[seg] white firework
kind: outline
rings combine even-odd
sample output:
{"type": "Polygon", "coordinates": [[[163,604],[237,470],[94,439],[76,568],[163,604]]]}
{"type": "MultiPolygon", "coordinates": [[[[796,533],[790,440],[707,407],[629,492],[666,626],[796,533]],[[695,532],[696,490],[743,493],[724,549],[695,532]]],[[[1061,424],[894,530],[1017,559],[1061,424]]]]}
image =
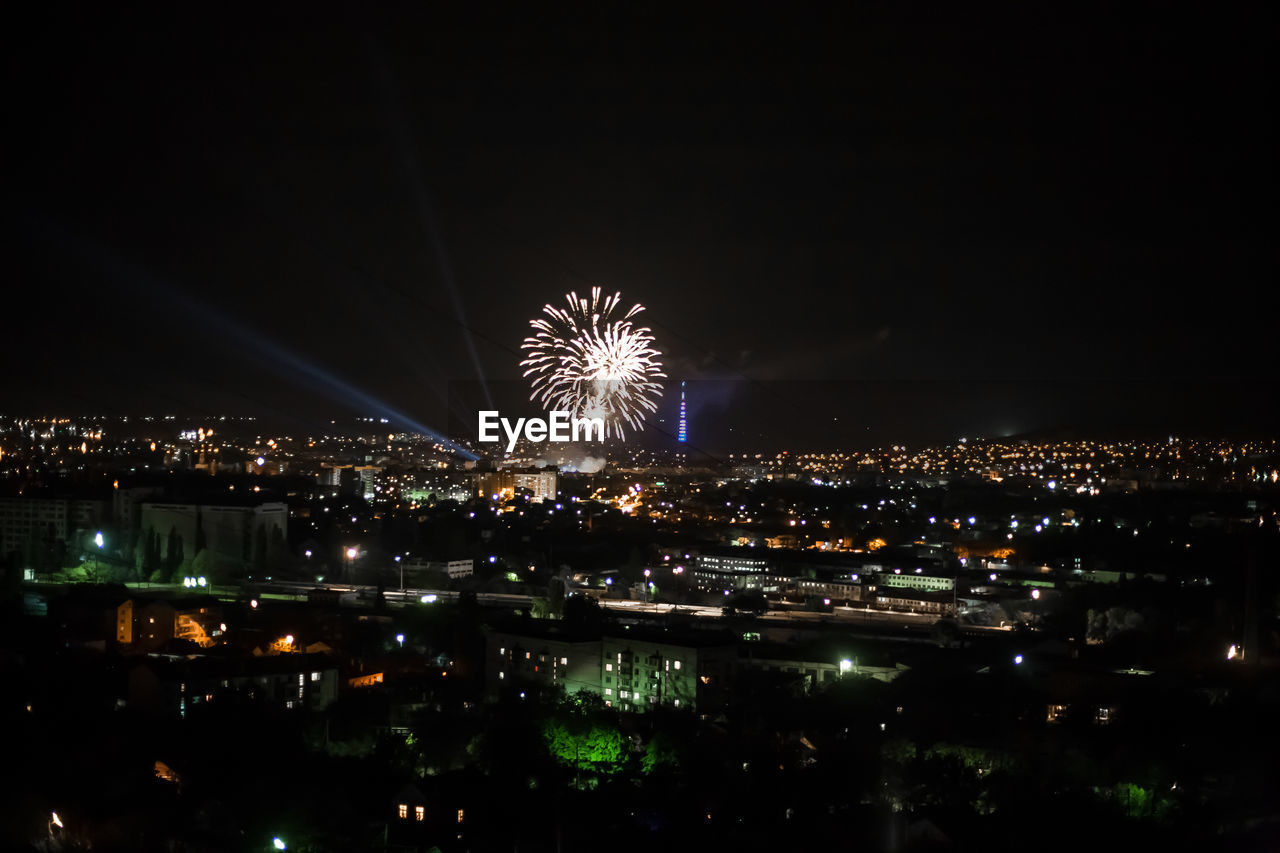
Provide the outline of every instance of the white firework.
{"type": "Polygon", "coordinates": [[[620,292],[601,300],[601,288],[593,288],[590,300],[575,293],[566,294],[568,309],[545,305],[542,316],[530,321],[535,333],[523,341],[525,377],[533,379],[530,400],[537,400],[543,408],[570,412],[575,417],[602,418],[607,435],[624,438],[624,426],[641,431],[646,415],[656,411],[662,388],[660,380],[665,378],[650,328],[634,326],[632,318],[645,309],[637,303],[619,317],[613,317],[621,302],[620,292]]]}

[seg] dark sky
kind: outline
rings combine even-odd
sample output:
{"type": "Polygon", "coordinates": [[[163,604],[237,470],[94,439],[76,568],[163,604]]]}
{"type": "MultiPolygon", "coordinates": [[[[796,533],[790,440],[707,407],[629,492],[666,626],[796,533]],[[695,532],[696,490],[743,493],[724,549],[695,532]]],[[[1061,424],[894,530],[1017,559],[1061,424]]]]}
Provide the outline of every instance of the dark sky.
{"type": "Polygon", "coordinates": [[[881,2],[818,12],[751,12],[733,4],[615,13],[489,12],[470,17],[389,7],[329,15],[299,5],[287,13],[132,14],[100,9],[25,21],[7,32],[9,173],[4,194],[15,245],[7,272],[2,412],[243,412],[268,417],[394,411],[443,429],[446,383],[518,379],[518,346],[540,305],[597,283],[644,304],[672,376],[701,382],[699,434],[729,450],[739,436],[774,445],[794,440],[797,420],[826,424],[817,441],[848,445],[1078,425],[1264,429],[1276,424],[1273,216],[1273,18],[1264,5],[1127,3],[1094,16],[1071,4],[927,5],[881,2]]]}

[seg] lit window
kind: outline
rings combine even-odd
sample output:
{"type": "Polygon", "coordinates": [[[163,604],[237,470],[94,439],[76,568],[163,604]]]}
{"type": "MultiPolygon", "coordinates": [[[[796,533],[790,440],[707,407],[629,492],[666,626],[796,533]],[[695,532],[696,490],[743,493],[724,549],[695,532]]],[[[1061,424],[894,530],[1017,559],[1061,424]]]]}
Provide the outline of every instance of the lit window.
{"type": "Polygon", "coordinates": [[[503,648],[500,648],[500,655],[505,655],[506,651],[505,647],[501,647],[503,648]]]}
{"type": "Polygon", "coordinates": [[[415,817],[416,821],[421,822],[425,820],[425,806],[415,806],[415,817]]]}
{"type": "Polygon", "coordinates": [[[681,662],[679,661],[675,661],[674,664],[674,668],[678,670],[681,668],[681,662]]]}
{"type": "Polygon", "coordinates": [[[311,672],[311,679],[313,682],[321,680],[321,672],[311,672]]]}
{"type": "Polygon", "coordinates": [[[612,672],[614,667],[612,663],[607,663],[606,666],[606,671],[611,672],[612,672]]]}
{"type": "Polygon", "coordinates": [[[398,804],[398,817],[402,819],[407,818],[408,810],[407,804],[398,804]]]}
{"type": "Polygon", "coordinates": [[[464,823],[464,809],[457,809],[457,823],[464,823]]]}
{"type": "Polygon", "coordinates": [[[531,652],[526,652],[526,660],[531,660],[531,652]]]}
{"type": "Polygon", "coordinates": [[[298,691],[298,698],[301,699],[304,697],[304,688],[299,686],[298,691]]]}
{"type": "Polygon", "coordinates": [[[499,679],[501,680],[505,678],[505,672],[500,671],[498,675],[499,679]]]}
{"type": "Polygon", "coordinates": [[[560,660],[560,664],[565,665],[567,665],[568,661],[567,657],[562,657],[560,660]]]}
{"type": "Polygon", "coordinates": [[[612,696],[613,693],[612,688],[605,688],[603,693],[607,696],[612,696]]]}
{"type": "Polygon", "coordinates": [[[674,707],[678,708],[679,706],[680,708],[680,700],[675,698],[674,703],[674,707]]]}

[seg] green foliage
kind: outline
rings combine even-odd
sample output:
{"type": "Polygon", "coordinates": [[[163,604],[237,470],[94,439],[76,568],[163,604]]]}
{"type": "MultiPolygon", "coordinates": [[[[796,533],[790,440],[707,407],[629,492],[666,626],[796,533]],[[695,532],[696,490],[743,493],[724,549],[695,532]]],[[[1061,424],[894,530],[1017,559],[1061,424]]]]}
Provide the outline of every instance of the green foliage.
{"type": "Polygon", "coordinates": [[[992,750],[956,744],[936,743],[924,752],[924,757],[928,759],[949,759],[957,761],[969,770],[986,772],[1007,767],[1010,763],[1007,755],[992,750]]]}
{"type": "Polygon", "coordinates": [[[563,765],[577,769],[588,770],[609,774],[615,773],[621,770],[624,754],[622,734],[617,728],[598,723],[585,723],[575,720],[549,719],[543,725],[543,737],[549,751],[563,765]]]}
{"type": "Polygon", "coordinates": [[[679,746],[675,740],[664,732],[659,730],[646,744],[644,753],[641,759],[641,770],[647,775],[657,772],[675,770],[680,766],[679,746]]]}
{"type": "Polygon", "coordinates": [[[885,741],[881,748],[881,756],[885,761],[899,765],[906,765],[915,759],[917,752],[915,744],[911,740],[900,738],[885,741]]]}
{"type": "Polygon", "coordinates": [[[590,697],[583,696],[563,701],[541,724],[541,734],[549,753],[560,764],[576,771],[590,771],[601,774],[612,775],[622,770],[626,758],[625,739],[614,717],[590,697]]]}
{"type": "Polygon", "coordinates": [[[1124,782],[1116,785],[1110,793],[1110,798],[1114,800],[1128,817],[1137,819],[1158,821],[1167,818],[1173,809],[1173,801],[1153,789],[1149,789],[1131,782],[1124,782]]]}

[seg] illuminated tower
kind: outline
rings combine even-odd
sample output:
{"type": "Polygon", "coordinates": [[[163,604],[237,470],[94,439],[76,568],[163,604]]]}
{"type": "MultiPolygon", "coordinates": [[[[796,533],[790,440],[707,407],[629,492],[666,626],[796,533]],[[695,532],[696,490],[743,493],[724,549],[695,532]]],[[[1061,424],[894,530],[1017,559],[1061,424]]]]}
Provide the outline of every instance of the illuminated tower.
{"type": "Polygon", "coordinates": [[[681,389],[677,440],[682,443],[687,441],[687,409],[685,391],[685,381],[681,381],[681,389]]]}

